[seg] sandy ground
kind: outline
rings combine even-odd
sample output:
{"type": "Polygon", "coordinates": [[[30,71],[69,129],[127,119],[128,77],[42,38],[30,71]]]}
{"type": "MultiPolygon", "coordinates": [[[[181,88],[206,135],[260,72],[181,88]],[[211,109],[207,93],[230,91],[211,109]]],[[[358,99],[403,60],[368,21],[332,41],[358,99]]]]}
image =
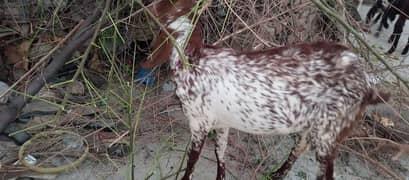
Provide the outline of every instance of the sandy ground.
{"type": "MultiPolygon", "coordinates": [[[[169,117],[174,119],[174,127],[156,134],[144,133],[137,138],[135,157],[136,161],[134,171],[136,179],[150,179],[154,180],[165,179],[175,179],[174,173],[177,171],[183,158],[185,149],[190,135],[187,124],[187,120],[180,111],[175,111],[168,114],[169,117]]],[[[265,163],[259,168],[263,170],[255,175],[256,179],[264,179],[262,173],[272,169],[279,164],[282,160],[286,158],[293,143],[293,138],[289,136],[279,137],[263,136],[251,136],[245,133],[241,133],[233,130],[230,134],[229,143],[226,154],[228,174],[227,172],[227,179],[234,179],[245,180],[254,178],[254,171],[261,160],[265,159],[265,163]],[[265,154],[261,154],[258,150],[260,141],[264,143],[262,147],[266,147],[265,154]]],[[[125,158],[122,163],[118,161],[113,162],[108,160],[98,161],[89,160],[77,168],[53,177],[50,179],[71,180],[80,180],[107,179],[120,180],[128,178],[129,168],[125,158]]],[[[336,179],[341,180],[347,179],[349,180],[368,179],[373,180],[390,179],[369,163],[354,155],[346,152],[341,152],[336,161],[335,167],[336,179]]],[[[216,173],[216,167],[213,142],[208,140],[204,147],[202,155],[196,167],[194,175],[194,180],[204,180],[215,179],[216,173]]],[[[317,165],[313,152],[307,152],[300,157],[286,179],[288,180],[309,179],[315,179],[317,165]]],[[[392,170],[405,179],[409,180],[409,155],[404,155],[398,161],[392,162],[385,162],[392,170]]],[[[375,38],[372,34],[366,34],[365,37],[369,43],[381,47],[386,50],[391,46],[385,42],[393,30],[389,29],[383,31],[379,39],[375,38]]],[[[141,121],[141,131],[155,128],[155,123],[170,123],[168,122],[150,122],[147,117],[141,121]]],[[[396,54],[400,53],[409,36],[409,25],[407,25],[398,48],[396,54]]],[[[394,65],[399,64],[406,63],[409,57],[401,57],[401,61],[391,61],[394,65]]],[[[364,16],[369,8],[369,6],[363,6],[358,10],[364,16]]],[[[392,154],[384,154],[386,160],[391,158],[392,154]]]]}

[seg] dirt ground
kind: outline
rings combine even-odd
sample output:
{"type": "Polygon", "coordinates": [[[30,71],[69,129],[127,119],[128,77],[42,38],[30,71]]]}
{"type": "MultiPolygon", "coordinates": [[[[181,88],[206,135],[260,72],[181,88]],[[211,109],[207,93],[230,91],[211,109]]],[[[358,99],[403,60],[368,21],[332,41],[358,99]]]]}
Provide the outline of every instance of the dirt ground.
{"type": "MultiPolygon", "coordinates": [[[[180,167],[184,168],[183,159],[190,134],[186,119],[178,106],[171,106],[161,110],[160,118],[154,118],[149,114],[143,114],[138,132],[135,155],[135,162],[134,172],[136,179],[150,179],[154,180],[165,179],[175,179],[176,173],[180,167]]],[[[229,137],[229,143],[226,153],[227,179],[247,180],[252,179],[266,179],[263,174],[277,167],[288,155],[290,149],[294,143],[294,138],[290,136],[255,136],[232,130],[229,137]]],[[[81,180],[105,179],[120,180],[128,178],[129,165],[126,158],[112,160],[90,157],[78,167],[58,175],[46,175],[38,176],[42,179],[81,180]]],[[[339,180],[357,180],[363,179],[378,180],[391,178],[371,163],[345,149],[342,149],[335,163],[335,177],[339,180]]],[[[216,167],[214,151],[214,144],[210,137],[205,145],[195,171],[193,180],[204,180],[215,179],[216,173],[216,167]]],[[[317,165],[313,152],[306,152],[296,162],[286,179],[291,180],[306,179],[315,179],[317,165]]],[[[384,164],[398,175],[404,179],[409,180],[409,154],[402,155],[397,161],[391,161],[393,154],[386,150],[384,154],[368,154],[368,156],[377,160],[384,164]]],[[[381,46],[386,50],[390,45],[386,43],[388,36],[393,30],[389,29],[381,33],[381,38],[377,39],[370,34],[364,35],[368,42],[381,46]]],[[[405,26],[405,33],[401,38],[401,42],[408,40],[409,26],[405,26]]],[[[369,7],[364,5],[359,10],[362,16],[366,14],[369,7]]],[[[403,63],[409,62],[409,57],[401,57],[403,63]]],[[[397,53],[403,49],[403,42],[397,49],[397,53]]],[[[0,144],[0,150],[5,150],[5,144],[0,144]]],[[[184,174],[180,173],[179,178],[184,174]]]]}

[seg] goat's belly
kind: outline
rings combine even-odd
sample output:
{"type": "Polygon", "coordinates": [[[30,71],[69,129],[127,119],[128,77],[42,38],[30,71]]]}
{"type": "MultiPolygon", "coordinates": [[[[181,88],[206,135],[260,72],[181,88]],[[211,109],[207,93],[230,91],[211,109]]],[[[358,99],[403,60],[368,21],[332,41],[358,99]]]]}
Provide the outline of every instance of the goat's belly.
{"type": "Polygon", "coordinates": [[[256,134],[285,134],[298,132],[308,127],[312,120],[316,119],[311,104],[306,104],[299,95],[289,88],[292,88],[281,78],[269,79],[275,83],[266,85],[266,77],[262,76],[252,79],[243,75],[239,77],[227,73],[223,76],[204,76],[193,82],[199,82],[193,87],[179,87],[176,92],[184,105],[185,112],[191,121],[199,121],[197,119],[205,119],[206,125],[213,128],[234,128],[246,132],[256,134]],[[189,91],[191,91],[195,96],[189,95],[189,91]]]}
{"type": "Polygon", "coordinates": [[[235,79],[227,75],[223,80],[213,84],[213,90],[207,94],[199,97],[204,99],[198,98],[197,101],[203,101],[207,108],[202,108],[208,111],[203,113],[209,117],[214,124],[213,128],[234,128],[246,132],[256,134],[285,134],[298,132],[305,128],[310,124],[310,120],[314,119],[314,114],[311,110],[310,105],[305,104],[297,94],[291,94],[289,90],[284,88],[276,81],[276,85],[272,86],[265,86],[257,81],[252,81],[244,79],[235,79]]]}
{"type": "Polygon", "coordinates": [[[270,102],[266,99],[263,100],[255,98],[243,99],[243,97],[231,98],[224,96],[217,98],[213,98],[214,103],[211,103],[211,111],[207,114],[212,114],[215,124],[214,128],[232,128],[249,133],[256,134],[286,134],[298,132],[308,127],[310,119],[309,116],[297,116],[292,113],[296,111],[300,112],[304,110],[298,108],[303,106],[291,107],[284,107],[285,103],[281,103],[281,104],[270,102]],[[241,102],[239,103],[231,103],[233,102],[241,102]]]}
{"type": "Polygon", "coordinates": [[[255,121],[248,120],[250,121],[243,122],[241,119],[237,119],[231,118],[232,119],[219,120],[214,127],[217,128],[231,128],[239,130],[247,133],[256,134],[264,134],[281,135],[300,132],[304,129],[307,129],[307,123],[305,123],[294,125],[289,125],[285,123],[282,123],[278,122],[274,124],[271,122],[275,120],[267,119],[259,119],[257,118],[251,119],[255,121]]]}

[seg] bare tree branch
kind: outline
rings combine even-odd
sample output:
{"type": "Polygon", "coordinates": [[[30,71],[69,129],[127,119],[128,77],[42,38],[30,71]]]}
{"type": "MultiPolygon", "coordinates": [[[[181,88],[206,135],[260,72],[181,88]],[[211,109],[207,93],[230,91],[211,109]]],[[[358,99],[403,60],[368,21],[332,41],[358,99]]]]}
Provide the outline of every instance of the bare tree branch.
{"type": "Polygon", "coordinates": [[[24,106],[30,99],[28,96],[35,96],[45,84],[49,80],[61,69],[66,62],[71,59],[73,53],[80,47],[88,40],[89,40],[94,33],[95,25],[96,20],[100,17],[101,13],[101,9],[97,9],[93,15],[86,19],[80,29],[71,39],[66,46],[61,49],[60,53],[55,55],[52,60],[49,64],[28,86],[22,94],[15,96],[11,98],[9,103],[5,105],[0,105],[0,132],[3,132],[7,125],[15,120],[18,114],[24,106]]]}

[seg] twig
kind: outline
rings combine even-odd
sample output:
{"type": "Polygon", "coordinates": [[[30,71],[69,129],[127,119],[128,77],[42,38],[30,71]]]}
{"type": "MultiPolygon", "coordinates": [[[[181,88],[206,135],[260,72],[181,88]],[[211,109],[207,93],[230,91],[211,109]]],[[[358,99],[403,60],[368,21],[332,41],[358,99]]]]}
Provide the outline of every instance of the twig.
{"type": "MultiPolygon", "coordinates": [[[[92,36],[93,32],[88,29],[92,29],[93,25],[91,25],[99,16],[101,12],[98,8],[93,15],[86,19],[82,26],[80,30],[78,30],[77,34],[73,35],[72,39],[61,51],[61,53],[57,54],[46,68],[30,83],[23,93],[29,96],[33,96],[39,92],[41,88],[45,85],[46,81],[53,77],[63,66],[65,62],[69,60],[74,52],[76,50],[80,47],[92,36]]],[[[0,105],[0,132],[3,132],[7,125],[11,122],[15,120],[18,114],[24,106],[30,99],[30,98],[25,95],[20,95],[12,97],[7,105],[0,105]]]]}
{"type": "MultiPolygon", "coordinates": [[[[409,64],[404,64],[400,65],[393,66],[390,68],[397,70],[402,69],[409,68],[409,64]]],[[[383,69],[372,70],[374,71],[370,71],[367,73],[382,73],[384,71],[388,71],[388,69],[386,68],[381,68],[383,69]]]]}
{"type": "Polygon", "coordinates": [[[209,8],[212,3],[212,0],[207,0],[206,4],[204,5],[203,6],[199,11],[198,9],[198,15],[200,16],[203,12],[209,8]]]}
{"type": "Polygon", "coordinates": [[[391,145],[399,150],[392,158],[392,160],[396,161],[403,153],[408,152],[409,152],[409,145],[407,144],[401,144],[396,142],[389,139],[376,137],[354,137],[352,138],[348,138],[348,140],[374,140],[386,142],[390,143],[391,145]]]}
{"type": "MultiPolygon", "coordinates": [[[[307,5],[309,5],[309,3],[304,3],[304,4],[292,9],[287,10],[283,12],[272,17],[267,18],[257,22],[249,26],[247,26],[228,35],[220,39],[213,43],[213,45],[217,45],[226,40],[233,37],[234,36],[247,30],[251,30],[251,28],[255,28],[254,27],[267,22],[275,19],[289,12],[297,9],[302,8],[307,5]]],[[[272,44],[277,47],[280,45],[272,44]]]]}
{"type": "Polygon", "coordinates": [[[378,162],[369,157],[358,152],[352,149],[347,146],[340,144],[340,147],[344,149],[344,151],[349,152],[356,155],[361,157],[368,161],[374,165],[378,167],[389,175],[395,179],[399,180],[403,180],[403,178],[402,178],[397,175],[391,170],[378,162]]]}
{"type": "Polygon", "coordinates": [[[14,83],[4,92],[1,95],[0,93],[0,98],[2,97],[12,89],[19,83],[35,70],[49,58],[55,51],[61,47],[63,43],[64,43],[80,28],[84,21],[82,20],[63,38],[47,55],[46,55],[39,60],[31,69],[22,76],[14,83]]]}
{"type": "Polygon", "coordinates": [[[225,0],[225,3],[230,10],[243,24],[245,26],[251,31],[249,32],[252,32],[256,38],[262,42],[265,46],[270,47],[271,47],[271,45],[260,37],[257,33],[253,31],[245,21],[234,11],[229,2],[226,1],[228,0],[225,0]]]}
{"type": "Polygon", "coordinates": [[[261,161],[259,162],[257,166],[254,170],[250,179],[253,180],[253,179],[257,179],[257,173],[263,165],[265,161],[266,161],[275,153],[269,153],[267,156],[263,157],[261,161]]]}
{"type": "MultiPolygon", "coordinates": [[[[134,16],[144,11],[145,10],[147,10],[143,7],[142,7],[126,17],[119,20],[114,24],[109,25],[101,29],[101,31],[104,31],[108,29],[117,24],[124,22],[134,16]]],[[[155,1],[150,4],[145,6],[147,8],[149,8],[155,4],[159,2],[160,1],[155,1]]]]}
{"type": "MultiPolygon", "coordinates": [[[[103,23],[103,18],[106,14],[109,8],[109,7],[111,0],[107,0],[105,3],[105,6],[101,16],[99,19],[94,31],[89,44],[83,55],[76,71],[71,80],[71,82],[74,82],[83,71],[84,66],[90,52],[93,46],[92,44],[93,44],[100,30],[103,23]]],[[[65,107],[68,99],[70,95],[70,94],[67,90],[64,95],[63,101],[62,101],[61,105],[64,109],[65,107]]],[[[60,110],[59,110],[56,116],[57,117],[59,116],[62,111],[60,110]]]]}

